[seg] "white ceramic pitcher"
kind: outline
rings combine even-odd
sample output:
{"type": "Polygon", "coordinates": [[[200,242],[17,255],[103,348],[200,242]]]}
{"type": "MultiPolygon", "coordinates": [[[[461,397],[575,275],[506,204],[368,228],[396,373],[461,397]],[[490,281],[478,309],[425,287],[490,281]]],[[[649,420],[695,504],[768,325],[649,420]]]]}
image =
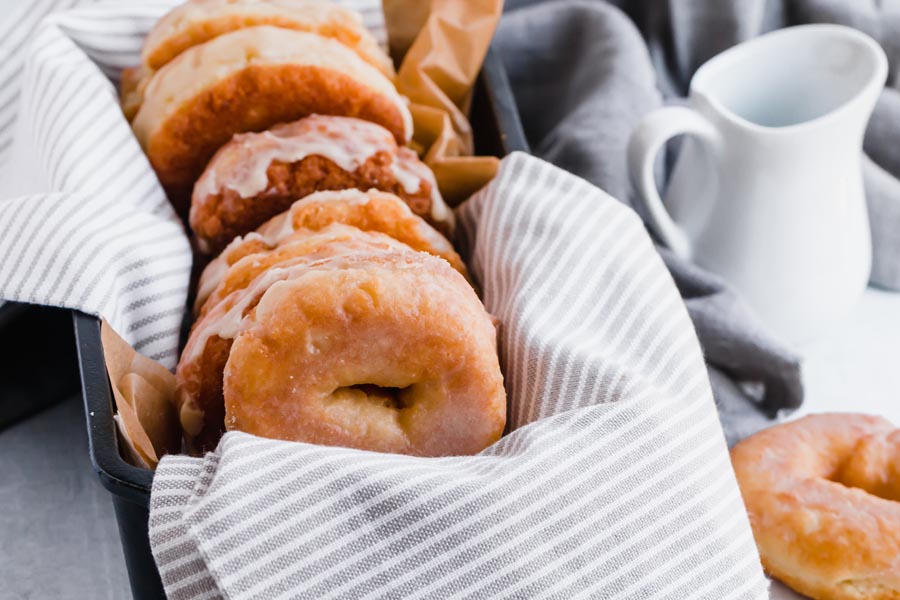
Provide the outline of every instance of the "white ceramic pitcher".
{"type": "Polygon", "coordinates": [[[864,129],[887,75],[887,59],[877,42],[857,30],[835,25],[808,25],[778,30],[731,48],[704,64],[696,73],[690,84],[690,107],[666,107],[649,114],[633,133],[628,150],[628,168],[649,226],[671,250],[728,280],[774,330],[794,342],[806,341],[850,309],[867,284],[871,263],[871,241],[861,173],[861,148],[864,129]],[[666,191],[667,212],[656,188],[653,168],[656,155],[668,138],[688,133],[666,191]]]}

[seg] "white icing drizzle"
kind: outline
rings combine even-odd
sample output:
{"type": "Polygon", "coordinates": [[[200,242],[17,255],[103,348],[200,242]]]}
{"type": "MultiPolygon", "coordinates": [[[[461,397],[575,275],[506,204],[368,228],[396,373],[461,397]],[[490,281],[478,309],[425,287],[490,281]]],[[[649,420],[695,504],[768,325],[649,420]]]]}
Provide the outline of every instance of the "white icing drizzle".
{"type": "Polygon", "coordinates": [[[454,214],[445,203],[442,198],[432,170],[426,164],[419,160],[415,152],[408,148],[400,148],[391,166],[393,173],[409,195],[417,192],[423,179],[431,185],[431,195],[430,216],[435,223],[447,222],[451,230],[455,227],[455,221],[454,214]]]}
{"type": "Polygon", "coordinates": [[[246,236],[235,238],[223,252],[204,269],[198,282],[197,295],[197,300],[195,306],[195,313],[198,313],[203,303],[213,292],[221,280],[225,277],[229,265],[225,257],[231,248],[251,238],[252,233],[246,236]]]}
{"type": "Polygon", "coordinates": [[[364,120],[347,117],[313,115],[294,122],[277,126],[265,132],[237,134],[211,161],[206,171],[196,184],[195,195],[200,198],[218,193],[226,189],[232,190],[244,198],[251,197],[265,190],[268,181],[266,171],[273,161],[293,163],[314,155],[329,159],[345,171],[353,172],[377,152],[384,151],[393,155],[398,149],[391,133],[379,125],[364,120]]]}
{"type": "MultiPolygon", "coordinates": [[[[312,260],[302,256],[268,268],[256,277],[247,287],[236,290],[220,301],[197,325],[197,330],[192,333],[182,355],[182,362],[199,360],[210,338],[216,336],[226,339],[233,339],[241,332],[253,325],[247,322],[244,312],[260,298],[271,286],[280,281],[294,278],[312,269],[342,270],[351,267],[364,268],[373,264],[373,258],[397,257],[401,261],[390,268],[402,268],[404,257],[413,256],[420,260],[419,253],[404,248],[402,244],[382,234],[367,234],[374,237],[363,253],[358,244],[349,244],[345,251],[312,260]]],[[[331,246],[346,245],[337,241],[331,246]]],[[[240,260],[254,259],[252,255],[240,260]]]]}
{"type": "MultiPolygon", "coordinates": [[[[297,201],[286,211],[274,217],[261,226],[258,230],[236,238],[205,268],[200,278],[194,308],[195,315],[199,313],[203,305],[214,292],[226,275],[231,262],[230,255],[241,248],[246,242],[259,241],[271,249],[296,232],[294,222],[294,214],[310,204],[339,203],[350,205],[365,205],[374,199],[391,202],[409,218],[416,218],[409,206],[397,197],[389,193],[372,189],[365,192],[355,189],[316,192],[297,201]]],[[[440,256],[453,252],[452,246],[446,238],[424,222],[419,221],[418,234],[431,245],[429,252],[440,256]]],[[[332,223],[319,232],[323,234],[360,231],[355,227],[350,227],[341,223],[332,223]]]]}
{"type": "Polygon", "coordinates": [[[227,189],[235,192],[243,198],[255,196],[266,189],[268,182],[267,169],[275,161],[294,164],[310,156],[323,156],[348,172],[353,172],[378,152],[386,152],[393,157],[389,169],[408,195],[414,195],[425,181],[431,185],[430,217],[436,222],[447,222],[453,227],[453,214],[442,199],[432,171],[409,148],[398,148],[391,133],[379,125],[359,119],[347,117],[313,115],[291,123],[279,125],[265,132],[238,134],[215,155],[194,188],[194,198],[200,202],[227,189]]]}
{"type": "MultiPolygon", "coordinates": [[[[408,205],[399,198],[388,192],[383,192],[373,188],[366,191],[355,189],[316,192],[294,202],[288,210],[273,218],[258,229],[255,234],[269,246],[275,246],[288,236],[295,232],[293,218],[294,213],[300,211],[305,205],[326,203],[331,202],[352,205],[364,205],[375,199],[394,203],[409,218],[418,218],[408,205]]],[[[431,244],[435,253],[446,252],[452,252],[453,248],[449,241],[440,233],[424,222],[420,222],[418,233],[431,244]]],[[[449,208],[441,202],[449,214],[451,226],[453,215],[449,208]]],[[[426,170],[430,172],[427,166],[422,165],[426,170]]],[[[252,239],[248,235],[243,239],[252,239]]]]}
{"type": "MultiPolygon", "coordinates": [[[[266,222],[256,231],[235,238],[204,270],[200,278],[194,312],[198,314],[202,306],[215,290],[224,278],[229,268],[229,255],[242,246],[245,242],[260,241],[269,248],[274,248],[283,240],[296,232],[293,220],[294,214],[305,205],[332,202],[338,202],[350,205],[367,205],[374,195],[381,197],[392,197],[399,207],[412,217],[413,213],[405,203],[389,194],[373,190],[365,192],[355,189],[316,192],[293,203],[289,209],[266,222]]],[[[357,231],[356,227],[349,227],[340,223],[333,223],[320,231],[324,233],[334,233],[357,231]]],[[[443,244],[439,233],[435,232],[430,236],[429,228],[423,228],[421,233],[437,248],[441,248],[443,244]]]]}
{"type": "MultiPolygon", "coordinates": [[[[271,219],[258,230],[236,238],[204,269],[199,282],[195,312],[199,313],[202,306],[225,278],[230,267],[235,262],[231,258],[231,253],[239,250],[247,242],[259,241],[269,249],[273,249],[288,237],[296,232],[293,223],[294,207],[310,198],[314,199],[323,194],[340,194],[344,192],[320,192],[298,201],[287,211],[271,219]]],[[[347,236],[360,232],[357,228],[338,223],[332,223],[318,232],[308,234],[312,237],[327,240],[337,240],[342,235],[347,236]]],[[[368,202],[368,195],[361,199],[354,197],[355,203],[368,202]]]]}

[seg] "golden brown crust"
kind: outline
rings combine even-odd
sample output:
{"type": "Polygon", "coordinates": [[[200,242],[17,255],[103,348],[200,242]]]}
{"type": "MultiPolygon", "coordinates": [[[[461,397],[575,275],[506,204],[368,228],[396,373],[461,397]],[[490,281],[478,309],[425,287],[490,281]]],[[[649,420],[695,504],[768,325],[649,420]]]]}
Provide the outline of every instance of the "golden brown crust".
{"type": "Polygon", "coordinates": [[[290,235],[275,249],[259,252],[253,244],[234,249],[233,261],[191,332],[176,373],[178,384],[177,398],[189,448],[196,452],[210,448],[222,427],[221,406],[226,406],[228,427],[265,436],[412,454],[439,455],[477,452],[500,437],[505,423],[505,394],[497,360],[494,326],[469,284],[443,260],[414,250],[384,235],[333,224],[317,234],[305,231],[290,235]],[[223,364],[223,347],[229,356],[223,364]]]}
{"type": "Polygon", "coordinates": [[[302,261],[331,256],[337,253],[370,250],[375,248],[392,249],[399,252],[408,251],[409,247],[391,238],[379,235],[362,238],[361,229],[340,224],[332,224],[318,231],[302,230],[271,244],[259,236],[251,236],[231,246],[221,258],[227,264],[220,277],[205,273],[204,286],[210,286],[213,290],[207,295],[202,293],[203,301],[199,313],[201,319],[223,300],[238,290],[246,288],[254,279],[271,267],[278,265],[292,264],[298,259],[302,261]],[[355,245],[362,239],[366,242],[358,250],[355,245]]]}
{"type": "Polygon", "coordinates": [[[205,44],[188,49],[154,75],[144,91],[143,102],[132,123],[134,131],[170,197],[182,213],[186,213],[191,188],[214,153],[236,133],[265,130],[278,123],[292,121],[315,113],[356,117],[383,125],[403,144],[411,134],[411,118],[405,104],[389,81],[377,71],[339,43],[316,35],[268,27],[255,27],[222,35],[205,44]]]}
{"type": "MultiPolygon", "coordinates": [[[[222,386],[222,374],[230,349],[232,340],[228,333],[242,317],[251,311],[267,287],[251,288],[251,284],[272,267],[287,268],[337,257],[344,258],[370,253],[391,257],[411,252],[409,248],[385,236],[378,234],[366,234],[354,228],[335,225],[326,231],[307,235],[273,251],[266,246],[267,254],[256,254],[254,244],[248,244],[233,255],[233,260],[204,311],[195,322],[176,371],[177,386],[176,401],[189,452],[195,453],[213,449],[224,430],[224,405],[222,386]],[[228,314],[236,309],[238,314],[228,314]]],[[[286,273],[275,275],[270,273],[273,282],[288,277],[286,273]]]]}
{"type": "Polygon", "coordinates": [[[419,217],[401,200],[393,194],[373,189],[365,191],[349,189],[347,190],[317,192],[295,202],[289,210],[275,217],[257,229],[260,235],[271,239],[303,229],[319,230],[333,223],[343,223],[363,230],[383,233],[419,251],[426,252],[444,259],[456,270],[463,275],[467,274],[465,265],[448,240],[419,217]]]}
{"type": "Polygon", "coordinates": [[[221,35],[244,28],[266,25],[313,33],[339,41],[389,77],[395,76],[392,63],[363,24],[359,14],[333,3],[319,0],[189,0],[170,11],[158,21],[147,36],[142,53],[142,63],[152,70],[159,69],[189,48],[206,42],[221,35]]]}
{"type": "Polygon", "coordinates": [[[264,132],[239,134],[217,151],[194,186],[189,220],[202,250],[215,254],[237,236],[253,230],[270,218],[288,209],[294,201],[317,191],[372,188],[392,193],[406,202],[415,213],[448,235],[452,232],[454,221],[452,212],[443,202],[430,169],[410,149],[398,147],[390,132],[374,123],[346,117],[314,115],[295,122],[277,126],[264,132]]]}
{"type": "Polygon", "coordinates": [[[392,62],[363,24],[359,14],[354,11],[329,2],[317,0],[190,0],[170,11],[157,22],[146,38],[140,67],[123,69],[120,95],[123,112],[131,123],[143,102],[144,91],[154,73],[188,49],[207,42],[219,36],[241,29],[266,25],[280,28],[312,33],[336,40],[354,52],[363,60],[379,70],[387,77],[393,79],[395,72],[392,62]]]}
{"type": "Polygon", "coordinates": [[[207,197],[199,204],[192,200],[191,226],[205,252],[215,255],[236,237],[254,230],[271,218],[288,209],[297,200],[318,191],[373,188],[392,193],[402,199],[421,217],[427,218],[431,203],[432,188],[430,182],[422,181],[415,193],[409,195],[387,168],[392,158],[385,153],[378,153],[363,163],[356,171],[348,173],[328,159],[320,156],[311,156],[294,163],[272,162],[266,172],[268,183],[264,192],[249,198],[242,197],[239,193],[228,189],[207,197]]]}
{"type": "Polygon", "coordinates": [[[221,373],[227,362],[233,340],[212,335],[207,342],[198,360],[187,362],[179,366],[180,371],[178,377],[181,386],[177,393],[180,422],[191,453],[202,453],[214,450],[225,430],[224,421],[224,409],[221,373]]]}
{"type": "MultiPolygon", "coordinates": [[[[865,490],[880,490],[873,482],[892,472],[888,469],[880,472],[861,467],[865,459],[853,455],[864,445],[869,445],[869,460],[875,447],[893,452],[897,448],[879,443],[896,435],[893,425],[881,418],[849,414],[826,414],[811,416],[765,430],[739,443],[732,451],[732,460],[764,567],[771,574],[799,592],[817,599],[852,600],[900,599],[900,502],[873,495],[865,490]],[[849,487],[854,483],[863,484],[865,488],[849,487]],[[857,477],[856,481],[843,479],[848,476],[857,477]]],[[[897,464],[900,454],[894,454],[883,466],[897,464]]]]}
{"type": "Polygon", "coordinates": [[[399,266],[364,262],[338,269],[313,267],[264,294],[256,307],[251,321],[235,339],[224,373],[226,428],[273,438],[423,456],[474,455],[500,438],[505,424],[505,395],[497,361],[494,327],[469,284],[445,262],[420,252],[418,258],[399,266]]]}
{"type": "Polygon", "coordinates": [[[267,251],[289,242],[295,232],[326,230],[336,224],[343,224],[360,230],[383,233],[413,249],[441,257],[462,274],[467,277],[465,265],[450,243],[439,233],[418,217],[396,196],[375,190],[364,192],[352,190],[318,192],[295,202],[289,210],[272,219],[246,238],[235,239],[219,256],[208,265],[201,276],[195,308],[197,313],[219,284],[230,266],[248,254],[267,251]]]}

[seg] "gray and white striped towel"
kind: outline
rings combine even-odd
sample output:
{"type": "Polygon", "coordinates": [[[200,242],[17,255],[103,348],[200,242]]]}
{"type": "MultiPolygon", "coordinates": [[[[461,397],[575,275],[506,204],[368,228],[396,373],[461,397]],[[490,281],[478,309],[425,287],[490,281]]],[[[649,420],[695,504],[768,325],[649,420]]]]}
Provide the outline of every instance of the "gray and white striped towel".
{"type": "Polygon", "coordinates": [[[700,349],[684,305],[637,216],[599,189],[539,159],[517,153],[503,160],[497,179],[462,206],[458,213],[473,275],[482,283],[487,308],[501,319],[501,360],[510,401],[511,433],[476,457],[417,458],[259,439],[242,433],[227,433],[217,450],[203,458],[163,457],[154,480],[150,521],[151,543],[169,598],[455,598],[544,597],[569,598],[766,598],[767,588],[714,407],[700,349]]]}
{"type": "MultiPolygon", "coordinates": [[[[636,216],[600,190],[538,159],[518,154],[504,159],[497,180],[460,208],[461,233],[473,273],[482,284],[487,308],[502,319],[501,357],[510,400],[510,434],[477,457],[426,459],[265,440],[238,433],[227,434],[216,451],[204,458],[164,457],[154,480],[150,521],[152,549],[171,598],[478,597],[765,598],[767,589],[715,411],[699,347],[684,306],[636,216]]],[[[172,366],[190,264],[186,238],[118,108],[110,79],[122,65],[135,63],[142,35],[171,2],[133,3],[80,9],[53,16],[37,29],[24,66],[18,125],[5,180],[31,194],[0,202],[0,298],[76,307],[102,315],[140,351],[172,366]]]]}
{"type": "MultiPolygon", "coordinates": [[[[118,105],[115,84],[123,67],[137,64],[143,39],[157,19],[182,0],[108,1],[46,0],[15,5],[11,18],[0,21],[0,150],[0,300],[70,307],[104,317],[134,348],[172,368],[177,360],[177,344],[185,303],[192,256],[182,227],[118,105]]],[[[340,0],[343,4],[361,11],[367,26],[383,44],[387,39],[379,0],[340,0]]]]}

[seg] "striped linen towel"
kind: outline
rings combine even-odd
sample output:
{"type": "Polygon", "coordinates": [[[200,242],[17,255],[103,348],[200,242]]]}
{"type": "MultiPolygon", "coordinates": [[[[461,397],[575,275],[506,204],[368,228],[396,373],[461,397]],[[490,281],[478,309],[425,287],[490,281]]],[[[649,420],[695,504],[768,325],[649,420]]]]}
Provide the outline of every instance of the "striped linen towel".
{"type": "MultiPolygon", "coordinates": [[[[98,2],[67,0],[41,0],[14,4],[10,20],[0,19],[0,103],[0,300],[70,307],[103,317],[136,349],[172,369],[177,361],[177,346],[186,298],[192,256],[184,231],[119,107],[115,85],[123,67],[137,64],[143,39],[156,20],[182,0],[98,2]]],[[[342,4],[361,11],[366,25],[381,43],[386,43],[384,20],[378,0],[340,0],[342,4]]]]}
{"type": "MultiPolygon", "coordinates": [[[[509,397],[511,434],[476,457],[425,459],[266,440],[238,433],[227,434],[216,452],[202,458],[164,457],[154,480],[150,522],[152,548],[170,598],[538,597],[681,598],[765,598],[767,588],[720,429],[696,337],[672,282],[636,216],[597,188],[535,158],[517,154],[502,161],[499,178],[460,208],[461,235],[473,274],[483,286],[487,308],[502,320],[500,350],[509,397]]],[[[141,352],[173,367],[190,265],[188,242],[118,107],[113,82],[120,67],[136,62],[141,40],[150,26],[174,2],[133,2],[80,7],[50,16],[38,26],[27,11],[19,15],[21,27],[0,33],[1,51],[27,47],[26,59],[5,62],[0,78],[20,82],[19,92],[0,91],[0,152],[5,152],[3,189],[23,194],[0,202],[0,298],[78,308],[104,317],[141,352]]],[[[35,2],[36,12],[72,2],[35,2]]]]}
{"type": "Polygon", "coordinates": [[[474,277],[483,285],[486,308],[501,319],[501,363],[509,396],[511,434],[475,457],[419,458],[266,440],[240,433],[227,433],[215,452],[203,458],[163,457],[154,480],[150,516],[151,545],[169,598],[547,598],[767,598],[767,587],[717,418],[698,342],[675,286],[636,215],[599,189],[539,159],[517,153],[503,160],[497,179],[458,209],[463,241],[474,277]]]}

